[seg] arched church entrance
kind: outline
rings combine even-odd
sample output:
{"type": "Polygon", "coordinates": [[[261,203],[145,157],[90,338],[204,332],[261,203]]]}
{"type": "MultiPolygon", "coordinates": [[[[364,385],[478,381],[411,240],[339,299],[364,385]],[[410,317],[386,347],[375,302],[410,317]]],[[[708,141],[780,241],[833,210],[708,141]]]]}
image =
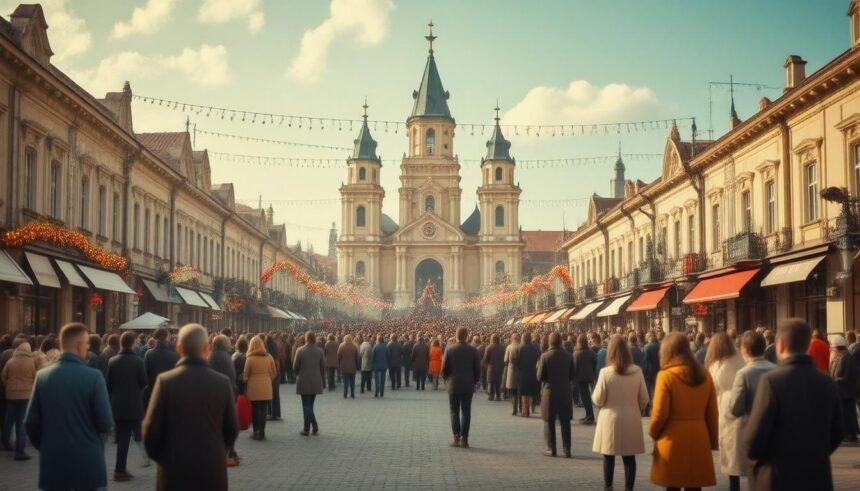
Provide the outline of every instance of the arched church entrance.
{"type": "Polygon", "coordinates": [[[418,299],[423,295],[429,281],[433,286],[434,297],[437,302],[441,302],[443,298],[443,269],[440,263],[433,259],[425,259],[418,264],[415,271],[415,298],[418,299]]]}

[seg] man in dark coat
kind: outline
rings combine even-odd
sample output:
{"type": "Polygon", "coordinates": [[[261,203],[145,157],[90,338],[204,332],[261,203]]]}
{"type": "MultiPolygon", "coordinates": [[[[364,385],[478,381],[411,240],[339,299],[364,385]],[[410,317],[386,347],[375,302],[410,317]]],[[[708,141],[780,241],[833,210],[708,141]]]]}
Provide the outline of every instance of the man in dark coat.
{"type": "MultiPolygon", "coordinates": [[[[483,360],[487,348],[487,344],[484,338],[479,335],[475,335],[473,338],[473,345],[478,350],[479,358],[483,360]]],[[[483,390],[487,391],[487,378],[486,365],[482,363],[481,370],[482,370],[481,375],[480,386],[483,390]]]]}
{"type": "Polygon", "coordinates": [[[335,338],[335,334],[329,334],[326,342],[324,346],[325,364],[327,375],[327,382],[328,390],[333,392],[336,388],[336,377],[338,369],[338,351],[339,345],[335,338]]]}
{"type": "Polygon", "coordinates": [[[841,413],[838,392],[833,380],[816,368],[810,356],[806,354],[812,335],[809,325],[803,319],[788,319],[780,324],[777,331],[776,351],[780,362],[778,367],[763,375],[759,383],[744,437],[749,458],[754,461],[752,490],[833,490],[830,455],[839,445],[842,439],[841,413]]]}
{"type": "Polygon", "coordinates": [[[305,335],[306,344],[297,351],[294,362],[294,370],[297,377],[296,392],[301,398],[304,419],[303,428],[300,434],[307,437],[312,429],[314,435],[319,434],[319,426],[314,414],[314,405],[316,396],[322,394],[324,386],[323,381],[326,371],[325,353],[315,342],[315,334],[309,331],[305,335]]]}
{"type": "Polygon", "coordinates": [[[518,392],[521,398],[521,416],[526,417],[530,417],[534,400],[539,391],[539,386],[536,369],[537,363],[541,355],[540,348],[532,342],[532,337],[530,332],[526,332],[523,336],[523,341],[518,348],[517,363],[517,382],[518,392]]]}
{"type": "Polygon", "coordinates": [[[429,367],[429,347],[423,336],[419,336],[418,340],[412,350],[411,355],[412,364],[415,375],[416,385],[416,390],[425,390],[425,384],[429,367]]]}
{"type": "Polygon", "coordinates": [[[371,364],[374,375],[374,380],[375,390],[374,397],[384,397],[385,377],[389,369],[389,351],[382,335],[379,335],[372,349],[372,360],[371,364]]]}
{"type": "Polygon", "coordinates": [[[87,327],[79,323],[72,323],[64,326],[59,333],[62,352],[57,362],[39,371],[36,376],[30,401],[25,418],[26,433],[33,445],[40,452],[38,488],[43,489],[86,489],[105,488],[107,484],[103,437],[110,432],[113,420],[105,379],[100,372],[85,365],[89,341],[87,327]]]}
{"type": "Polygon", "coordinates": [[[537,377],[542,384],[541,414],[545,424],[545,436],[547,443],[547,449],[545,455],[555,457],[557,453],[555,423],[557,419],[561,428],[564,456],[571,458],[571,421],[573,413],[571,391],[571,383],[575,378],[575,368],[572,356],[561,347],[561,335],[555,331],[549,336],[550,349],[541,356],[537,366],[537,377]]]}
{"type": "Polygon", "coordinates": [[[158,463],[157,490],[175,490],[204,489],[215,491],[228,489],[226,461],[227,449],[231,448],[238,434],[238,425],[230,381],[223,375],[211,369],[206,360],[209,350],[206,330],[198,324],[190,324],[183,327],[179,334],[179,350],[182,357],[175,368],[159,376],[156,381],[143,426],[145,447],[150,457],[158,463]]]}
{"type": "Polygon", "coordinates": [[[643,373],[649,395],[649,401],[644,413],[645,416],[650,416],[653,393],[657,375],[660,369],[660,344],[657,339],[657,336],[653,333],[648,333],[646,337],[647,343],[644,348],[643,352],[644,356],[644,362],[643,373]]]}
{"type": "MultiPolygon", "coordinates": [[[[231,381],[231,385],[234,401],[238,393],[237,378],[237,373],[235,364],[230,352],[230,340],[226,335],[222,334],[215,337],[212,342],[212,349],[209,354],[208,359],[208,363],[213,370],[226,376],[231,381]]],[[[230,467],[238,465],[239,461],[237,453],[233,447],[228,449],[228,459],[227,463],[230,467]]],[[[244,354],[237,351],[243,356],[242,363],[242,370],[244,370],[244,354]]]]}
{"type": "Polygon", "coordinates": [[[129,446],[132,433],[136,434],[139,442],[140,426],[144,413],[142,395],[147,383],[143,360],[132,350],[137,336],[132,332],[125,332],[120,339],[121,352],[108,362],[106,384],[110,399],[118,444],[114,476],[115,481],[128,481],[134,477],[127,471],[127,459],[129,446]]]}
{"type": "Polygon", "coordinates": [[[580,396],[580,400],[584,407],[587,415],[581,419],[583,424],[595,424],[594,415],[589,386],[596,381],[597,369],[597,355],[586,345],[587,341],[585,335],[581,335],[578,341],[577,348],[574,354],[574,358],[576,378],[575,380],[580,396]]]}
{"type": "Polygon", "coordinates": [[[454,438],[452,446],[469,448],[469,434],[471,415],[471,405],[476,385],[480,380],[481,372],[480,359],[476,348],[467,344],[468,330],[464,327],[459,327],[456,333],[457,343],[448,347],[443,356],[441,372],[442,377],[447,381],[452,427],[454,438]]]}
{"type": "Polygon", "coordinates": [[[402,356],[403,360],[404,380],[405,384],[404,384],[407,388],[410,387],[410,379],[412,368],[412,364],[411,355],[415,344],[412,338],[412,335],[407,335],[406,340],[403,344],[402,356]]]}
{"type": "Polygon", "coordinates": [[[109,360],[119,352],[120,350],[119,336],[115,334],[108,335],[107,342],[108,346],[98,355],[98,367],[105,377],[106,377],[109,360]]]}
{"type": "Polygon", "coordinates": [[[396,334],[392,334],[388,343],[389,359],[389,376],[392,390],[399,390],[402,383],[401,375],[401,370],[403,362],[403,347],[396,334]]]}
{"type": "Polygon", "coordinates": [[[169,346],[167,340],[170,333],[167,328],[161,327],[154,332],[153,337],[156,341],[155,347],[147,352],[144,358],[144,364],[148,385],[144,392],[144,406],[148,405],[153,386],[158,376],[162,373],[174,368],[180,357],[173,348],[169,346]]]}
{"type": "Polygon", "coordinates": [[[500,343],[498,334],[492,334],[490,343],[485,350],[482,364],[486,371],[489,388],[489,400],[501,401],[501,381],[504,370],[504,361],[505,347],[500,343]]]}

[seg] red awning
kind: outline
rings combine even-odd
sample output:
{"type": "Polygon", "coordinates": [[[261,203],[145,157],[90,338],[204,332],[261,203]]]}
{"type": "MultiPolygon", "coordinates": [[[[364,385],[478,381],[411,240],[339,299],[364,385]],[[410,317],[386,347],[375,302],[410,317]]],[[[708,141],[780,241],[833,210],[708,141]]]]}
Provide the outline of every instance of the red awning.
{"type": "Polygon", "coordinates": [[[684,299],[682,303],[691,304],[739,298],[741,289],[761,270],[757,268],[706,279],[700,281],[684,299]]]}
{"type": "Polygon", "coordinates": [[[659,303],[665,296],[667,292],[672,286],[661,288],[654,290],[646,291],[639,295],[626,309],[627,312],[646,311],[656,309],[659,303]]]}

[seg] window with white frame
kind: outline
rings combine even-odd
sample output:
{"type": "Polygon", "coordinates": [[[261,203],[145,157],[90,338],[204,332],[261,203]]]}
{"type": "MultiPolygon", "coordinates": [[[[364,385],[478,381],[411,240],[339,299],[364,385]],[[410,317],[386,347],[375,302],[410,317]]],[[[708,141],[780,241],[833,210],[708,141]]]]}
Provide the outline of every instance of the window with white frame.
{"type": "Polygon", "coordinates": [[[819,201],[817,163],[813,162],[806,165],[804,169],[805,203],[805,214],[806,222],[810,222],[819,219],[819,201]]]}
{"type": "Polygon", "coordinates": [[[143,243],[143,250],[146,254],[150,252],[149,248],[150,236],[150,226],[151,212],[147,207],[144,214],[144,230],[142,239],[143,243]]]}
{"type": "Polygon", "coordinates": [[[749,190],[741,192],[741,201],[742,223],[742,228],[743,232],[752,232],[752,209],[751,194],[749,190]]]}
{"type": "Polygon", "coordinates": [[[681,220],[676,220],[674,223],[674,240],[673,255],[675,259],[680,258],[682,237],[681,224],[681,220]]]}
{"type": "Polygon", "coordinates": [[[712,247],[713,251],[718,251],[721,247],[721,219],[720,212],[721,212],[719,203],[712,206],[712,247]]]}
{"type": "Polygon", "coordinates": [[[765,202],[766,208],[765,225],[767,234],[773,234],[776,230],[776,192],[774,180],[770,180],[765,183],[765,202]]]}
{"type": "Polygon", "coordinates": [[[687,228],[688,236],[687,240],[688,244],[687,252],[692,254],[696,252],[695,246],[696,242],[695,231],[695,215],[692,213],[687,216],[687,228]]]}

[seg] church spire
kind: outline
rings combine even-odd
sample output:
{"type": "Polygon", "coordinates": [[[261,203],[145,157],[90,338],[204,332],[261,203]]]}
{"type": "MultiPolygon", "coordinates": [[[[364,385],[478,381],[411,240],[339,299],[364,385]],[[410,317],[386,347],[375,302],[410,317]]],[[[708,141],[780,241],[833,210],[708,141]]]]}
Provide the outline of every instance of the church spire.
{"type": "Polygon", "coordinates": [[[500,119],[499,114],[500,108],[497,100],[496,106],[494,109],[496,113],[495,118],[495,125],[493,133],[486,145],[488,150],[487,153],[486,160],[502,160],[513,161],[513,158],[511,157],[509,152],[511,144],[508,140],[505,139],[500,126],[500,119]]]}
{"type": "Polygon", "coordinates": [[[429,41],[429,53],[420,85],[418,90],[412,92],[415,100],[411,117],[417,117],[426,116],[452,118],[447,104],[447,100],[450,95],[443,87],[434,58],[433,41],[438,38],[432,33],[433,21],[428,24],[430,28],[430,34],[424,37],[429,41]]]}
{"type": "Polygon", "coordinates": [[[379,161],[379,158],[376,154],[377,143],[372,137],[367,122],[368,117],[367,112],[368,107],[366,98],[363,106],[364,112],[362,117],[363,121],[358,137],[354,141],[354,148],[351,159],[374,160],[379,161]]]}

